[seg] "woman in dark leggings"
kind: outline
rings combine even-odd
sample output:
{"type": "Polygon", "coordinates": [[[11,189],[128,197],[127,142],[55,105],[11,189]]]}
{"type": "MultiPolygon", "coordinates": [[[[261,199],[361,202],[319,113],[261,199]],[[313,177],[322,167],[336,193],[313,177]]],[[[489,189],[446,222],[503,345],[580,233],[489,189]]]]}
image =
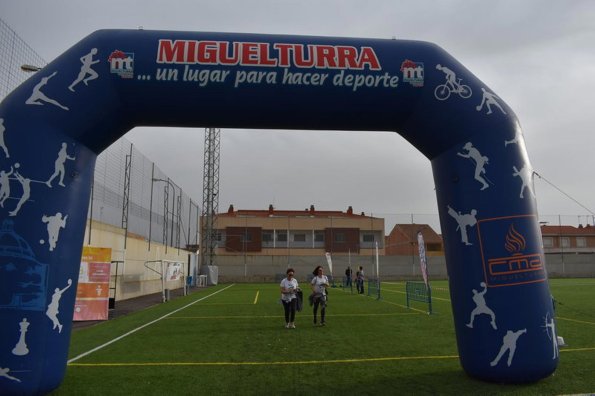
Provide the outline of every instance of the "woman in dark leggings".
{"type": "Polygon", "coordinates": [[[313,314],[314,316],[313,321],[314,325],[317,325],[317,313],[319,306],[321,307],[320,316],[320,325],[325,327],[326,299],[327,295],[326,292],[326,288],[329,286],[328,279],[323,273],[324,272],[322,266],[317,266],[313,273],[315,275],[311,282],[313,306],[313,314]]]}
{"type": "Polygon", "coordinates": [[[285,328],[290,329],[295,329],[295,316],[297,304],[297,299],[298,283],[294,276],[294,272],[293,268],[288,268],[286,272],[287,277],[281,281],[280,285],[281,295],[281,299],[283,304],[285,316],[285,321],[286,323],[285,328]]]}

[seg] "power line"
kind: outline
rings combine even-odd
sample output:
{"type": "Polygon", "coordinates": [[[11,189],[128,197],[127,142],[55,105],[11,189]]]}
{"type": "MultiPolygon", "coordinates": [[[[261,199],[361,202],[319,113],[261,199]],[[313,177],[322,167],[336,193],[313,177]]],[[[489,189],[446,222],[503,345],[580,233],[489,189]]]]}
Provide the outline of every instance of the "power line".
{"type": "Polygon", "coordinates": [[[560,192],[567,197],[586,210],[587,210],[590,214],[595,215],[595,213],[577,200],[565,192],[541,175],[535,171],[533,173],[540,178],[560,192]]]}

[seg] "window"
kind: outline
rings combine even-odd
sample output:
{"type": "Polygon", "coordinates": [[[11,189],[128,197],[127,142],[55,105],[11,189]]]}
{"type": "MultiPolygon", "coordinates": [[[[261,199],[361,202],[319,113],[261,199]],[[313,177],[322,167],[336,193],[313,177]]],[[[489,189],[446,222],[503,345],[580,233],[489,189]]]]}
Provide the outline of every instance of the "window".
{"type": "Polygon", "coordinates": [[[304,234],[294,234],[293,239],[294,242],[306,242],[306,235],[304,234]]]}
{"type": "Polygon", "coordinates": [[[553,239],[552,237],[543,237],[543,247],[546,248],[551,248],[554,246],[553,239]]]}
{"type": "Polygon", "coordinates": [[[586,238],[584,237],[577,237],[576,239],[577,247],[580,248],[585,248],[587,247],[586,238]]]}
{"type": "Polygon", "coordinates": [[[277,241],[280,242],[287,242],[287,233],[285,232],[277,232],[277,241]]]}
{"type": "Polygon", "coordinates": [[[245,232],[245,233],[240,236],[242,242],[252,242],[252,234],[245,232]]]}
{"type": "Polygon", "coordinates": [[[319,231],[315,231],[315,236],[314,234],[315,242],[324,242],[324,232],[319,231]]]}
{"type": "Polygon", "coordinates": [[[570,238],[568,237],[561,237],[560,239],[561,247],[564,248],[569,248],[570,246],[570,238]]]}
{"type": "Polygon", "coordinates": [[[341,242],[339,243],[345,242],[345,233],[342,232],[338,232],[334,234],[334,241],[337,242],[341,242]]]}
{"type": "Polygon", "coordinates": [[[427,243],[426,246],[426,250],[428,251],[437,252],[441,251],[441,244],[437,243],[427,243]]]}
{"type": "Polygon", "coordinates": [[[374,234],[363,234],[363,242],[372,243],[375,241],[374,234]]]}
{"type": "Polygon", "coordinates": [[[269,243],[273,242],[273,233],[270,231],[263,231],[262,234],[262,242],[269,243]]]}

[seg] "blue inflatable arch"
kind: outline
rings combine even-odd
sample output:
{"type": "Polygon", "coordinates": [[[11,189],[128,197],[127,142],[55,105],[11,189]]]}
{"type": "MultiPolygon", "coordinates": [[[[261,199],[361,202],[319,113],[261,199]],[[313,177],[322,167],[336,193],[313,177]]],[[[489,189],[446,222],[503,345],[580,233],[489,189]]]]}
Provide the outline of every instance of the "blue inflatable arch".
{"type": "Polygon", "coordinates": [[[134,126],[154,126],[384,131],[399,133],[431,160],[444,239],[455,328],[461,365],[469,375],[485,380],[503,382],[528,382],[547,377],[556,369],[558,358],[553,312],[541,243],[530,165],[519,124],[512,110],[492,91],[451,56],[434,44],[412,41],[241,34],[153,31],[103,30],[89,35],[12,92],[0,105],[0,214],[2,219],[0,241],[0,393],[44,393],[60,385],[65,372],[78,273],[94,166],[97,155],[134,126]]]}

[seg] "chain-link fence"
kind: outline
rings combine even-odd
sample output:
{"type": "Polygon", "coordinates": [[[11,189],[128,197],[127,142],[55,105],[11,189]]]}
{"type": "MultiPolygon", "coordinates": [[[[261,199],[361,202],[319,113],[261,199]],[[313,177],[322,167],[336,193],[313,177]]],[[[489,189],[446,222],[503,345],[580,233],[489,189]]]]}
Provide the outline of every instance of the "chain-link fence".
{"type": "MultiPolygon", "coordinates": [[[[95,171],[91,203],[88,214],[89,219],[121,228],[129,235],[139,236],[150,242],[158,242],[171,247],[184,248],[188,245],[199,245],[198,220],[200,215],[198,204],[190,199],[179,186],[125,139],[120,139],[98,156],[95,171]]],[[[0,18],[0,101],[47,63],[0,18]]],[[[88,237],[90,241],[93,230],[93,222],[89,222],[88,237]]]]}
{"type": "Polygon", "coordinates": [[[33,75],[23,70],[20,66],[32,66],[35,68],[45,66],[47,62],[40,56],[23,40],[0,18],[0,101],[19,85],[33,75]]]}
{"type": "MultiPolygon", "coordinates": [[[[125,229],[128,234],[139,236],[150,242],[157,242],[176,248],[185,248],[189,245],[199,245],[198,227],[200,214],[198,205],[171,179],[152,162],[135,148],[127,139],[121,138],[98,156],[95,169],[91,203],[87,217],[96,221],[125,229]]],[[[90,241],[93,230],[91,221],[87,235],[90,241]]]]}

